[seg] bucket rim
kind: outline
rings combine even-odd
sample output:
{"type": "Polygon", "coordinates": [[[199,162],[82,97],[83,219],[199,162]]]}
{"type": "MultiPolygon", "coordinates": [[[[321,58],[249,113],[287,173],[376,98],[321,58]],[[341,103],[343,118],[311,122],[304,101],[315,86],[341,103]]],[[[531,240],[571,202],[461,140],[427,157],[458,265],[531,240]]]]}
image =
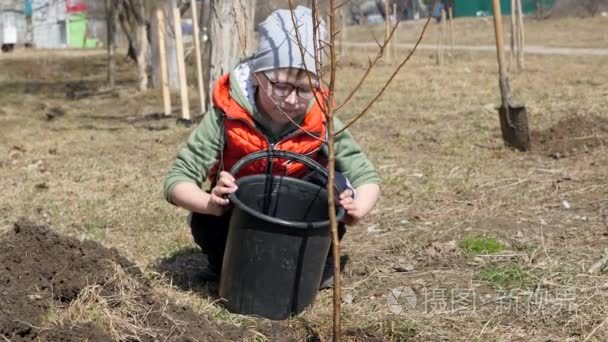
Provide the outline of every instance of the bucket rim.
{"type": "MultiPolygon", "coordinates": [[[[239,199],[236,193],[229,194],[229,198],[232,203],[240,209],[255,217],[269,222],[275,224],[279,224],[290,228],[307,229],[317,229],[331,226],[329,219],[321,221],[308,222],[304,221],[291,221],[270,216],[262,213],[252,208],[239,199]]],[[[301,179],[288,176],[273,175],[270,177],[285,179],[299,183],[314,186],[326,190],[322,187],[318,185],[301,179]]],[[[265,178],[268,176],[264,174],[259,174],[255,175],[251,175],[242,177],[236,180],[237,184],[245,180],[259,178],[265,178]]],[[[342,220],[345,214],[344,208],[339,204],[335,207],[337,208],[336,217],[338,221],[342,220]]]]}

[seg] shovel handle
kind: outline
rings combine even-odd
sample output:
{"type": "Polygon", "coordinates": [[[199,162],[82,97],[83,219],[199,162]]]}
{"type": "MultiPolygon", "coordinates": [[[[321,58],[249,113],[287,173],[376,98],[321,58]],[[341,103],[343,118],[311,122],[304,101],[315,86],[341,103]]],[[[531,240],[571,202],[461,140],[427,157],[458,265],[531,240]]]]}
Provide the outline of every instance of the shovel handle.
{"type": "Polygon", "coordinates": [[[505,74],[505,72],[504,65],[505,67],[504,46],[504,38],[502,17],[500,0],[493,0],[493,8],[494,24],[496,41],[497,55],[500,71],[500,75],[502,78],[505,74]]]}
{"type": "Polygon", "coordinates": [[[497,56],[499,67],[500,87],[503,106],[509,107],[509,91],[508,80],[506,72],[505,64],[504,43],[504,38],[502,17],[500,0],[493,0],[493,11],[495,34],[496,40],[497,56]]]}

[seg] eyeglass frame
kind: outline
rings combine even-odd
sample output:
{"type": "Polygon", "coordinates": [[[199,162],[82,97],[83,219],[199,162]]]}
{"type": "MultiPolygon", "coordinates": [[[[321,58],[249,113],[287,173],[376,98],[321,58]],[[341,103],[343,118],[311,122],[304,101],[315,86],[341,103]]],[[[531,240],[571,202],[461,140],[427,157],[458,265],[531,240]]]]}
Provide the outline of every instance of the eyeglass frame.
{"type": "MultiPolygon", "coordinates": [[[[292,94],[295,89],[297,96],[301,99],[306,100],[310,100],[315,97],[315,93],[319,88],[310,89],[310,93],[311,93],[310,97],[303,97],[300,92],[303,88],[294,85],[290,83],[272,80],[265,72],[261,72],[269,82],[272,88],[272,94],[282,98],[287,97],[292,94]],[[276,84],[281,84],[292,88],[285,94],[276,94],[276,84]]],[[[309,92],[309,89],[304,90],[309,92]]]]}

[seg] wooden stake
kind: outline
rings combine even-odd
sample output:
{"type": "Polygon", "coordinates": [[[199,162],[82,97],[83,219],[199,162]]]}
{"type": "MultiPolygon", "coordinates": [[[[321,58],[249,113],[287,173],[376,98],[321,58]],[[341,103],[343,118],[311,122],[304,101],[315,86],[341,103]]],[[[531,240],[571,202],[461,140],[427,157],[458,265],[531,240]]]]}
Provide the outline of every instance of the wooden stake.
{"type": "MultiPolygon", "coordinates": [[[[398,30],[395,30],[395,32],[392,38],[392,43],[390,47],[390,51],[391,57],[392,59],[396,54],[396,50],[397,34],[398,30]]],[[[392,25],[397,25],[399,18],[397,11],[397,5],[395,2],[393,5],[393,14],[395,17],[395,23],[392,25]]]]}
{"type": "Polygon", "coordinates": [[[183,40],[181,26],[181,20],[180,11],[178,7],[173,8],[174,24],[176,43],[177,53],[178,71],[180,82],[180,92],[182,107],[182,120],[190,120],[190,116],[189,103],[186,74],[185,64],[184,57],[183,40]]]}
{"type": "Polygon", "coordinates": [[[200,112],[201,114],[206,112],[206,100],[203,77],[202,68],[202,59],[200,41],[199,26],[198,15],[197,11],[196,0],[191,0],[192,19],[193,25],[193,36],[195,48],[195,52],[197,73],[198,86],[200,103],[200,112]]]}
{"type": "Polygon", "coordinates": [[[441,14],[441,23],[439,29],[438,41],[436,57],[436,61],[437,65],[443,65],[444,61],[444,39],[446,24],[446,14],[445,10],[442,9],[441,14]]]}
{"type": "MultiPolygon", "coordinates": [[[[384,7],[385,13],[385,42],[386,40],[388,45],[390,44],[387,40],[390,33],[390,10],[389,1],[387,0],[385,2],[385,9],[384,7]]],[[[391,53],[391,46],[386,46],[387,50],[386,51],[386,59],[389,63],[390,62],[392,58],[391,53]]]]}
{"type": "Polygon", "coordinates": [[[525,69],[524,68],[524,39],[525,41],[524,33],[523,10],[522,6],[522,2],[521,0],[517,0],[518,18],[519,37],[518,56],[518,68],[521,70],[525,69]]]}
{"type": "Polygon", "coordinates": [[[448,27],[447,20],[447,16],[446,9],[444,8],[441,13],[441,46],[442,50],[441,52],[442,64],[445,59],[445,53],[446,47],[445,49],[447,32],[448,27]]]}
{"type": "Polygon", "coordinates": [[[147,91],[148,85],[147,65],[148,43],[147,35],[148,35],[147,29],[147,25],[138,25],[137,32],[138,39],[140,44],[139,49],[137,53],[137,59],[139,79],[139,91],[143,92],[147,91]]]}
{"type": "Polygon", "coordinates": [[[171,116],[171,101],[169,89],[168,78],[168,74],[165,39],[165,29],[166,31],[164,15],[163,9],[159,8],[156,10],[157,24],[157,29],[158,41],[159,53],[161,69],[161,84],[163,99],[164,115],[171,116]]]}
{"type": "Polygon", "coordinates": [[[340,40],[340,54],[343,58],[346,54],[345,48],[345,44],[347,37],[347,29],[345,13],[344,6],[340,11],[341,27],[342,27],[341,31],[340,40]]]}
{"type": "Polygon", "coordinates": [[[453,12],[453,8],[449,6],[448,11],[449,28],[448,33],[450,46],[450,50],[449,54],[450,58],[453,55],[454,51],[454,39],[453,12]]]}
{"type": "Polygon", "coordinates": [[[107,44],[108,66],[108,81],[109,87],[113,89],[115,86],[115,76],[116,72],[115,51],[116,47],[115,40],[116,17],[115,14],[114,7],[111,0],[105,0],[106,7],[107,31],[107,44]]]}

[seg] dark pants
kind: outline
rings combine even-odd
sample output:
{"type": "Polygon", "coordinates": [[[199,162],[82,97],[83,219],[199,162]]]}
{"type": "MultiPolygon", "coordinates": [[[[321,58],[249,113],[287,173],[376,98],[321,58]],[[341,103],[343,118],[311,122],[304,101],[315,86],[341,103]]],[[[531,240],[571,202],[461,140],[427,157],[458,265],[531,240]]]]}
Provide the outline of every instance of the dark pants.
{"type": "MultiPolygon", "coordinates": [[[[201,248],[203,253],[207,255],[210,268],[219,273],[222,264],[224,252],[226,245],[229,223],[231,212],[228,212],[222,216],[216,216],[196,213],[192,213],[190,226],[194,240],[201,248]]],[[[338,234],[341,241],[346,231],[344,223],[340,222],[338,226],[338,234]]],[[[332,252],[330,247],[329,258],[332,252]]]]}

